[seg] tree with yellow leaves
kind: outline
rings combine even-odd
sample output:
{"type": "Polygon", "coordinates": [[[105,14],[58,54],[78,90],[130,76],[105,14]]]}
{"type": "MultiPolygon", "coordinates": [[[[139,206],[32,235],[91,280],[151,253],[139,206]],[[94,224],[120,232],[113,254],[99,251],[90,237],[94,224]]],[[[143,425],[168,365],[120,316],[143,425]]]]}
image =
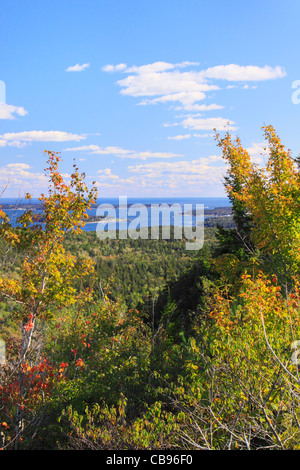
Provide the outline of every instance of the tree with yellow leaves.
{"type": "Polygon", "coordinates": [[[263,128],[269,156],[265,168],[251,162],[250,155],[242,146],[239,138],[233,140],[228,131],[223,139],[217,134],[218,145],[222,150],[224,159],[229,166],[228,171],[230,178],[225,179],[225,188],[228,195],[234,202],[242,204],[247,216],[251,218],[251,240],[256,250],[256,254],[271,271],[277,274],[281,283],[285,284],[289,281],[299,272],[300,262],[300,177],[299,168],[295,159],[291,157],[291,152],[285,148],[272,126],[264,126],[263,128]],[[239,183],[233,185],[232,181],[239,183]]]}
{"type": "MultiPolygon", "coordinates": [[[[57,153],[46,151],[48,167],[44,170],[49,177],[49,193],[46,197],[43,193],[39,199],[43,205],[42,221],[36,220],[32,210],[27,210],[19,217],[17,226],[13,227],[8,217],[4,212],[0,210],[0,216],[2,220],[0,227],[2,237],[9,246],[15,247],[24,256],[19,280],[4,275],[0,275],[0,299],[11,304],[15,317],[20,320],[21,336],[21,342],[17,367],[17,385],[18,403],[16,415],[16,436],[15,440],[17,449],[22,426],[25,390],[25,378],[24,369],[38,320],[46,320],[52,317],[58,309],[75,303],[82,295],[86,298],[91,294],[87,290],[79,295],[74,287],[76,279],[81,278],[93,271],[93,266],[89,260],[80,260],[66,252],[63,246],[64,235],[71,229],[82,230],[86,216],[86,212],[95,201],[97,192],[94,186],[90,191],[83,180],[84,175],[80,174],[75,164],[70,179],[70,183],[66,184],[58,168],[60,157],[57,153]]],[[[31,199],[31,195],[27,194],[25,199],[31,199]]]]}

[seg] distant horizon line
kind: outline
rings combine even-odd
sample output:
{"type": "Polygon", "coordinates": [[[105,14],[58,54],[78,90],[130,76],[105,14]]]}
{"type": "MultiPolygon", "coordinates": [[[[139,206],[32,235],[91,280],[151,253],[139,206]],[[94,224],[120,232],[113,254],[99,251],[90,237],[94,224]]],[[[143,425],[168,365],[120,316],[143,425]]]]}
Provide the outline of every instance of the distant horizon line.
{"type": "MultiPolygon", "coordinates": [[[[228,196],[124,196],[128,199],[179,199],[177,198],[184,199],[229,199],[228,196]]],[[[10,199],[17,200],[23,200],[23,199],[28,201],[33,200],[39,200],[39,197],[33,197],[30,199],[26,199],[24,195],[24,197],[17,196],[19,197],[0,197],[0,201],[5,199],[6,200],[10,199]]],[[[105,197],[98,197],[97,200],[112,199],[118,199],[121,197],[125,197],[123,196],[109,196],[105,197]]]]}

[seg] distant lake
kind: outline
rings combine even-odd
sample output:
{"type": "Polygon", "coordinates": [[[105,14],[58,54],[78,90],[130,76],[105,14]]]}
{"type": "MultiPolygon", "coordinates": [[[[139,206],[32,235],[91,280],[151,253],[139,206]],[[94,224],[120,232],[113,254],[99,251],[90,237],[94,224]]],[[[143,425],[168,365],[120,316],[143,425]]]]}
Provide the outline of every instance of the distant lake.
{"type": "MultiPolygon", "coordinates": [[[[132,205],[140,204],[147,207],[147,215],[131,209],[132,214],[127,216],[127,221],[121,220],[116,223],[116,228],[122,230],[126,230],[131,221],[139,217],[140,227],[151,227],[151,206],[156,205],[167,204],[169,207],[178,205],[178,213],[189,210],[196,210],[196,206],[203,204],[205,209],[214,209],[218,207],[229,207],[232,205],[227,197],[193,198],[184,197],[156,198],[137,198],[127,197],[127,205],[128,211],[132,205]]],[[[43,212],[34,207],[41,202],[37,199],[33,199],[29,200],[12,198],[0,198],[0,205],[13,205],[14,208],[7,209],[4,207],[3,209],[9,216],[13,226],[16,226],[16,219],[25,211],[25,207],[29,208],[32,207],[37,214],[43,212]]],[[[123,219],[124,209],[119,210],[119,198],[105,198],[97,200],[97,206],[94,206],[88,213],[89,216],[97,216],[97,207],[101,206],[104,210],[104,206],[111,210],[113,209],[117,220],[123,219]]],[[[86,223],[83,229],[85,231],[95,231],[97,227],[98,223],[86,223]]],[[[196,215],[191,216],[192,226],[196,221],[196,215]]],[[[171,211],[171,226],[174,222],[174,215],[171,211]]],[[[162,218],[158,224],[162,225],[162,218]]],[[[108,213],[108,216],[112,215],[108,213]]]]}

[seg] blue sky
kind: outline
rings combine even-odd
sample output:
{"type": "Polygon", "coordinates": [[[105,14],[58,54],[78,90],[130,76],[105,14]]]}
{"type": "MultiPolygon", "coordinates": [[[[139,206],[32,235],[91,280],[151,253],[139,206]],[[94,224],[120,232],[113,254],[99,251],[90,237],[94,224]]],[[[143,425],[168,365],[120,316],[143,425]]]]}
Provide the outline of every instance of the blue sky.
{"type": "Polygon", "coordinates": [[[229,127],[234,135],[239,135],[244,147],[248,148],[254,162],[263,164],[263,125],[273,125],[284,143],[296,157],[299,153],[300,95],[296,93],[300,86],[300,41],[299,30],[300,4],[298,0],[253,0],[246,2],[231,0],[141,0],[0,0],[0,143],[0,192],[6,187],[2,197],[18,197],[29,191],[36,197],[47,190],[47,179],[44,175],[45,161],[43,150],[62,152],[61,170],[68,180],[74,158],[80,169],[86,173],[88,184],[96,180],[100,198],[124,195],[129,197],[174,196],[224,197],[222,179],[225,167],[213,135],[215,126],[221,134],[229,127]]]}

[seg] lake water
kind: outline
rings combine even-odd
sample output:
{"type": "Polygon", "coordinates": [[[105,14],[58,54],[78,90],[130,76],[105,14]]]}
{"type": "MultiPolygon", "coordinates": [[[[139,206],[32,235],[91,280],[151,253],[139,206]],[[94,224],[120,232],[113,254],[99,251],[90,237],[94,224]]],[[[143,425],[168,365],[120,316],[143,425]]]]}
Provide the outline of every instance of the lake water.
{"type": "MultiPolygon", "coordinates": [[[[230,207],[230,202],[228,198],[188,198],[184,197],[170,198],[127,198],[125,201],[118,198],[105,198],[97,200],[98,207],[94,207],[87,213],[91,216],[102,215],[108,216],[112,223],[116,218],[116,229],[125,230],[129,227],[132,221],[138,218],[140,227],[151,227],[153,223],[154,206],[164,204],[170,208],[173,206],[174,212],[170,211],[170,225],[175,225],[179,219],[177,215],[184,212],[186,214],[191,211],[195,211],[197,207],[203,205],[205,209],[214,209],[217,207],[230,207]],[[138,204],[142,210],[139,210],[138,204]],[[103,211],[107,208],[107,212],[103,211]]],[[[24,211],[24,205],[28,206],[39,203],[39,199],[33,199],[29,201],[19,199],[7,198],[0,198],[0,205],[9,204],[15,205],[14,209],[3,209],[10,217],[13,226],[16,226],[16,220],[24,211]]],[[[86,231],[94,231],[99,227],[98,223],[86,223],[83,230],[86,231]]],[[[190,225],[194,225],[200,220],[195,214],[185,217],[190,225]]],[[[164,223],[161,215],[158,222],[160,226],[164,223]]],[[[100,222],[100,227],[106,222],[100,222]]],[[[36,210],[37,213],[41,213],[41,210],[36,210]]]]}

